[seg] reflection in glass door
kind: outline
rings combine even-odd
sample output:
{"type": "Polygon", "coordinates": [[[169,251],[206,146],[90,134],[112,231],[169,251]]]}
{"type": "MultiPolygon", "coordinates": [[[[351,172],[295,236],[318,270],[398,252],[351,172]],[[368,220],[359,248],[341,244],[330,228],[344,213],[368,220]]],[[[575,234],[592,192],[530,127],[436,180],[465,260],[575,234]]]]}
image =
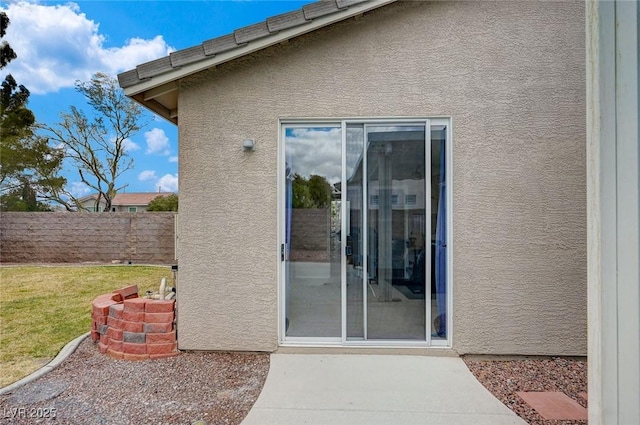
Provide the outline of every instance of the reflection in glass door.
{"type": "Polygon", "coordinates": [[[346,341],[385,340],[446,341],[447,284],[446,169],[446,126],[415,123],[386,125],[348,123],[346,127],[345,145],[345,216],[347,241],[346,278],[346,341]]]}
{"type": "Polygon", "coordinates": [[[286,167],[285,186],[285,207],[286,217],[285,242],[282,247],[282,256],[285,261],[286,297],[285,316],[285,336],[290,337],[321,338],[341,338],[341,266],[343,257],[340,247],[341,220],[339,182],[341,176],[342,140],[340,127],[289,127],[284,130],[286,167]]]}
{"type": "Polygon", "coordinates": [[[367,339],[388,339],[425,340],[425,271],[428,266],[425,254],[429,246],[424,224],[426,191],[425,174],[425,126],[365,126],[366,147],[366,210],[368,261],[367,324],[367,339]]]}
{"type": "Polygon", "coordinates": [[[346,340],[365,340],[365,303],[367,287],[364,283],[368,281],[365,275],[365,253],[363,241],[365,240],[363,201],[364,137],[364,124],[347,124],[346,129],[346,163],[345,168],[346,182],[344,186],[343,195],[346,191],[345,213],[346,251],[347,255],[346,262],[346,340]]]}
{"type": "Polygon", "coordinates": [[[347,259],[347,340],[426,340],[426,322],[425,285],[430,258],[428,254],[429,240],[425,223],[428,175],[425,171],[425,125],[348,125],[346,135],[347,207],[351,250],[353,255],[347,259]]]}
{"type": "Polygon", "coordinates": [[[285,286],[285,337],[290,341],[300,338],[330,340],[343,343],[398,341],[413,341],[441,345],[449,342],[447,313],[449,305],[447,199],[446,183],[447,119],[407,122],[343,122],[332,126],[284,125],[286,173],[285,225],[283,251],[285,286]]]}
{"type": "Polygon", "coordinates": [[[447,219],[449,213],[447,205],[447,182],[449,178],[447,174],[447,125],[432,125],[430,146],[431,152],[431,221],[430,226],[431,232],[431,268],[430,272],[431,292],[431,341],[446,341],[448,337],[449,286],[448,277],[448,241],[449,229],[447,219]]]}

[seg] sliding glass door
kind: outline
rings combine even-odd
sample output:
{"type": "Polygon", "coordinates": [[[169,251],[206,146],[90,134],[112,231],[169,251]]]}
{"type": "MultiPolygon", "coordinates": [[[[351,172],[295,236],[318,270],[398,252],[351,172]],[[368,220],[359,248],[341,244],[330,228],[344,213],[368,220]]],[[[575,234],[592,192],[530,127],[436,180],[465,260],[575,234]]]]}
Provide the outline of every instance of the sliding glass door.
{"type": "Polygon", "coordinates": [[[367,125],[365,129],[366,145],[365,191],[367,201],[366,216],[369,260],[368,267],[367,318],[367,339],[392,339],[425,340],[425,252],[428,245],[424,225],[426,192],[425,175],[425,125],[387,126],[367,125]]]}
{"type": "Polygon", "coordinates": [[[447,312],[449,308],[447,203],[446,176],[448,120],[432,120],[387,122],[369,120],[365,121],[343,121],[328,125],[284,125],[285,191],[284,238],[281,249],[284,268],[284,341],[323,340],[347,344],[423,343],[438,345],[438,341],[447,344],[447,312]]]}
{"type": "Polygon", "coordinates": [[[290,337],[321,338],[341,338],[341,274],[343,255],[340,248],[341,217],[339,184],[342,173],[342,139],[340,126],[291,126],[284,129],[285,151],[285,240],[281,247],[282,259],[285,263],[286,288],[285,325],[285,336],[290,337]]]}

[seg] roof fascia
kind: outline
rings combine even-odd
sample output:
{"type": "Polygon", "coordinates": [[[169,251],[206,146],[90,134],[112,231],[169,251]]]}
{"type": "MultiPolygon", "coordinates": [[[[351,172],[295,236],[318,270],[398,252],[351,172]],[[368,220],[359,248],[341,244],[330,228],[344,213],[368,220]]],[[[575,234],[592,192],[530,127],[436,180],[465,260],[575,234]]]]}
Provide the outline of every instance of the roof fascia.
{"type": "MultiPolygon", "coordinates": [[[[150,110],[173,124],[177,124],[177,120],[178,114],[177,110],[171,110],[167,108],[161,104],[152,97],[145,101],[145,97],[146,93],[144,92],[130,97],[142,106],[150,110]]],[[[174,91],[178,89],[177,88],[174,88],[166,92],[174,91]]]]}
{"type": "MultiPolygon", "coordinates": [[[[284,30],[267,37],[256,40],[228,51],[220,53],[206,59],[179,67],[124,89],[126,96],[133,96],[169,83],[173,83],[182,78],[230,61],[260,50],[321,28],[364,13],[397,1],[395,0],[371,0],[371,1],[354,5],[342,11],[314,19],[309,24],[284,30]]],[[[168,119],[166,115],[162,114],[168,119]]]]}

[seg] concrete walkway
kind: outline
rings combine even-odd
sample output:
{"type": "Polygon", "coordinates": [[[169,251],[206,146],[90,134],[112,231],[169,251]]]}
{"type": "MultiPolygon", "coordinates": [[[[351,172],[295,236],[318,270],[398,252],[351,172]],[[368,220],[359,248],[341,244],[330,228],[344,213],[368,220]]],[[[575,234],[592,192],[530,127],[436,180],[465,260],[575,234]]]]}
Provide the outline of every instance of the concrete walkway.
{"type": "Polygon", "coordinates": [[[272,354],[269,373],[263,391],[242,425],[303,424],[316,425],[390,425],[417,424],[446,425],[522,425],[527,424],[491,394],[479,383],[459,358],[400,355],[330,355],[308,354],[272,354]]]}

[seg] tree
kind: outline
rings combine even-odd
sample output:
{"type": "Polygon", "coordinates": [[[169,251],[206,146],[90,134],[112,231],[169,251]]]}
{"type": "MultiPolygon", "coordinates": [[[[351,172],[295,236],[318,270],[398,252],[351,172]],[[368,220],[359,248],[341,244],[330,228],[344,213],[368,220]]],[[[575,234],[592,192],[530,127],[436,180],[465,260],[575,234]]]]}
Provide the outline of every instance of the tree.
{"type": "MultiPolygon", "coordinates": [[[[9,62],[17,57],[16,53],[14,51],[6,41],[2,41],[0,44],[0,69],[4,68],[9,62]]],[[[10,22],[9,18],[3,10],[0,14],[0,38],[4,38],[8,26],[10,22]]]]}
{"type": "Polygon", "coordinates": [[[164,211],[178,211],[178,195],[174,194],[166,196],[161,195],[156,197],[148,203],[147,211],[153,212],[164,211]]]}
{"type": "MultiPolygon", "coordinates": [[[[77,170],[80,181],[98,194],[96,206],[104,199],[105,206],[104,211],[111,211],[112,201],[118,191],[127,186],[117,186],[118,179],[125,172],[133,167],[133,159],[127,154],[127,144],[130,138],[146,124],[141,122],[142,108],[127,97],[118,85],[117,80],[102,73],[96,73],[89,82],[76,82],[76,90],[85,97],[93,112],[91,117],[73,105],[68,111],[60,114],[62,121],[52,126],[44,125],[39,126],[48,136],[50,141],[63,147],[66,153],[66,158],[77,170]]],[[[50,199],[61,204],[69,210],[82,208],[78,199],[66,190],[52,195],[50,199]]]]}
{"type": "MultiPolygon", "coordinates": [[[[58,175],[62,159],[62,152],[49,146],[47,140],[37,136],[34,132],[35,115],[27,107],[30,92],[22,85],[18,85],[13,76],[8,73],[0,88],[0,211],[40,211],[49,209],[36,199],[44,193],[48,193],[60,189],[66,181],[58,175]]],[[[5,40],[0,45],[0,69],[5,67],[17,55],[5,40]]],[[[0,12],[1,29],[0,34],[4,38],[9,20],[5,12],[0,12]]]]}
{"type": "Polygon", "coordinates": [[[33,134],[32,126],[35,122],[35,118],[31,110],[27,109],[26,104],[30,93],[23,85],[18,86],[13,76],[9,74],[1,84],[0,95],[0,142],[0,156],[2,168],[0,170],[0,184],[4,183],[8,178],[14,177],[18,174],[31,162],[27,157],[29,153],[28,147],[22,145],[22,141],[32,138],[33,134]]]}
{"type": "Polygon", "coordinates": [[[12,190],[4,194],[0,198],[0,211],[17,211],[26,212],[51,211],[51,206],[37,200],[37,193],[30,181],[23,181],[12,190]]]}
{"type": "Polygon", "coordinates": [[[293,177],[292,186],[292,206],[295,208],[326,208],[331,204],[332,196],[332,187],[324,177],[316,175],[311,175],[308,179],[296,173],[293,177]]]}
{"type": "Polygon", "coordinates": [[[314,204],[309,192],[308,182],[306,178],[303,177],[296,173],[293,177],[292,184],[292,204],[293,208],[315,208],[314,204]]]}
{"type": "Polygon", "coordinates": [[[331,203],[332,197],[332,188],[328,181],[324,177],[317,175],[311,175],[308,181],[309,192],[312,199],[317,208],[324,208],[328,207],[331,203]]]}

